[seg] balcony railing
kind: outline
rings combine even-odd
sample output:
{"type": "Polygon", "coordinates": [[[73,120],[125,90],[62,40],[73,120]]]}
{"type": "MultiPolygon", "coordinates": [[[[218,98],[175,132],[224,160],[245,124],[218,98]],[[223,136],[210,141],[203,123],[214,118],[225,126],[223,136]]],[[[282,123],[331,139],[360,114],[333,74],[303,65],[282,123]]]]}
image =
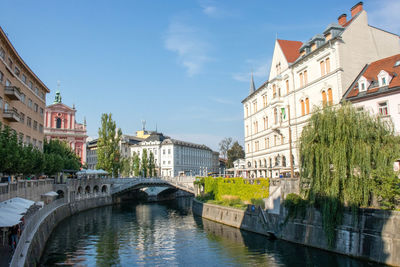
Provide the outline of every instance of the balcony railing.
{"type": "Polygon", "coordinates": [[[6,86],[5,89],[5,94],[9,99],[14,100],[21,100],[21,93],[19,88],[15,86],[6,86]]]}
{"type": "Polygon", "coordinates": [[[7,109],[3,111],[3,119],[7,120],[11,122],[19,122],[20,120],[19,114],[18,114],[17,110],[13,109],[7,109]]]}

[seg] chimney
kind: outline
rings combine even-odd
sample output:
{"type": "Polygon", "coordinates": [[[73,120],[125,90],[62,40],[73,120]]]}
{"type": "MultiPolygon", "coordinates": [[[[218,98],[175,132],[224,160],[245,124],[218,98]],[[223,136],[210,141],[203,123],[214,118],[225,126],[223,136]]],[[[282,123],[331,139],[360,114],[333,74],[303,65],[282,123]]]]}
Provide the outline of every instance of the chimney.
{"type": "Polygon", "coordinates": [[[363,2],[360,2],[358,3],[351,8],[351,14],[352,18],[357,15],[357,14],[363,10],[363,2]]]}
{"type": "Polygon", "coordinates": [[[347,21],[347,15],[345,14],[343,14],[338,17],[338,21],[339,25],[344,26],[344,25],[347,21]]]}

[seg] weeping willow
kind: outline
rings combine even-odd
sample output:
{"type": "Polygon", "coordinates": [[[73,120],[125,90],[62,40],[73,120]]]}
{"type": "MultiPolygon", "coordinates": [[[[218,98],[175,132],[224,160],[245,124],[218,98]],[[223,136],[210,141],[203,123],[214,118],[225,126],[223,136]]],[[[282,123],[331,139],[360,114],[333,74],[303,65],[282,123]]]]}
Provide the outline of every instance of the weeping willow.
{"type": "Polygon", "coordinates": [[[373,205],[378,205],[385,208],[394,208],[396,199],[399,195],[399,180],[393,170],[393,162],[400,158],[400,137],[395,136],[392,124],[385,121],[378,117],[372,116],[365,112],[360,112],[348,104],[346,104],[339,108],[328,107],[319,112],[315,112],[309,123],[303,130],[300,140],[300,165],[302,192],[305,198],[313,205],[321,210],[323,217],[323,225],[330,246],[334,246],[335,234],[335,227],[341,223],[343,209],[348,206],[355,214],[359,207],[369,207],[373,205]]]}

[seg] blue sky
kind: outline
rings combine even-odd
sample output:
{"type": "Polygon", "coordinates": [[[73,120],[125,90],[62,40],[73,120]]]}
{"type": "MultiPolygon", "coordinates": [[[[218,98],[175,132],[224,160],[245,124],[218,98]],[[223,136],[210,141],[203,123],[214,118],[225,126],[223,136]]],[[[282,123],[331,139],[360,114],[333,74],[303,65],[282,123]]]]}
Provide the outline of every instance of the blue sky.
{"type": "MultiPolygon", "coordinates": [[[[219,141],[226,136],[243,142],[243,111],[241,101],[248,94],[250,73],[253,68],[257,87],[267,79],[275,38],[305,41],[315,34],[322,32],[329,23],[334,22],[340,14],[345,13],[350,17],[350,8],[359,1],[291,1],[241,0],[219,1],[213,0],[149,1],[73,0],[69,1],[47,0],[35,1],[1,0],[0,24],[24,60],[51,90],[47,97],[47,103],[52,103],[57,87],[57,81],[61,82],[60,89],[64,103],[77,108],[77,121],[81,123],[86,116],[89,137],[96,137],[102,113],[111,113],[124,134],[132,134],[141,128],[141,120],[147,120],[147,129],[154,130],[157,125],[159,131],[174,138],[205,144],[217,151],[219,141]]],[[[368,13],[370,24],[400,34],[400,0],[370,0],[363,3],[368,13]]]]}

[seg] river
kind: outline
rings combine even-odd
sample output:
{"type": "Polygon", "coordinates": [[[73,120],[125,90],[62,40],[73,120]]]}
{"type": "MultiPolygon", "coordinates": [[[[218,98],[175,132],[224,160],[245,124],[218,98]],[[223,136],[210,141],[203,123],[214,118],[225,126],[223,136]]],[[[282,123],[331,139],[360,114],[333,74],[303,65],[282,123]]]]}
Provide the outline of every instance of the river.
{"type": "Polygon", "coordinates": [[[355,267],[376,265],[340,255],[298,245],[279,240],[270,240],[263,236],[216,223],[193,215],[190,208],[191,199],[183,198],[178,200],[169,202],[140,204],[135,202],[97,208],[80,213],[70,217],[63,221],[57,226],[47,242],[45,250],[40,262],[42,266],[60,265],[87,266],[234,266],[347,266],[355,267]]]}

